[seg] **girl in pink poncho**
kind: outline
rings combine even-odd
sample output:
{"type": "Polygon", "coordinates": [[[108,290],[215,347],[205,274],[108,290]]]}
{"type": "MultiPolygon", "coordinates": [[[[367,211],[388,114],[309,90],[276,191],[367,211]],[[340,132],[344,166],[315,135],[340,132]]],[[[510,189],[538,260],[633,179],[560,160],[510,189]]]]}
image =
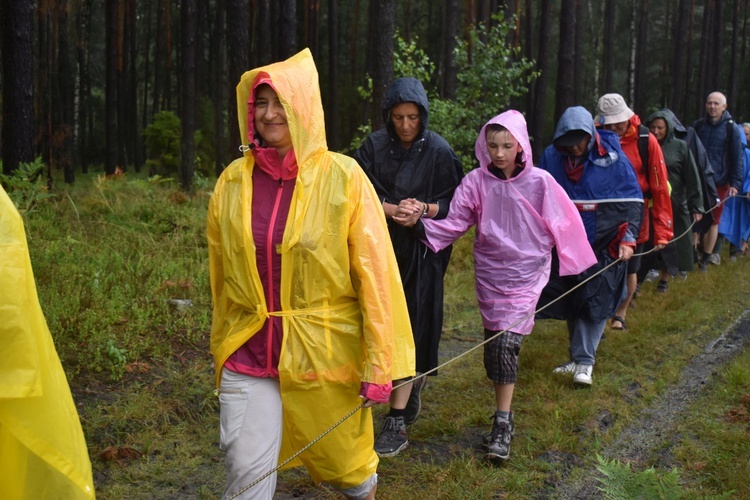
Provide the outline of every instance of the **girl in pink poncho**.
{"type": "Polygon", "coordinates": [[[520,112],[509,110],[493,118],[482,128],[476,141],[475,152],[480,166],[466,175],[455,192],[447,218],[440,220],[422,219],[416,229],[424,232],[423,239],[431,250],[438,251],[452,243],[472,227],[476,225],[476,238],[474,243],[475,287],[486,339],[505,332],[484,346],[484,363],[487,376],[494,383],[497,407],[487,447],[486,457],[494,462],[508,460],[514,425],[511,404],[518,368],[518,357],[523,336],[532,332],[535,307],[550,274],[551,253],[555,246],[559,258],[561,275],[577,275],[598,262],[590,246],[579,213],[564,191],[548,172],[534,168],[525,119],[520,112]]]}

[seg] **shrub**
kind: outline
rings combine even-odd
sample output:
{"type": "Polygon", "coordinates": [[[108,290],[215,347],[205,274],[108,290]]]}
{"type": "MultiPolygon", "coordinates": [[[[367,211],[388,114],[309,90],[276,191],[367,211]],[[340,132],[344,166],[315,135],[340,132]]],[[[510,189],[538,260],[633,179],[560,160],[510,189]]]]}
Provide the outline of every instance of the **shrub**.
{"type": "Polygon", "coordinates": [[[180,164],[180,121],[177,115],[171,111],[161,111],[156,114],[152,123],[147,126],[143,133],[145,137],[147,154],[146,164],[150,175],[175,175],[179,172],[180,164]]]}

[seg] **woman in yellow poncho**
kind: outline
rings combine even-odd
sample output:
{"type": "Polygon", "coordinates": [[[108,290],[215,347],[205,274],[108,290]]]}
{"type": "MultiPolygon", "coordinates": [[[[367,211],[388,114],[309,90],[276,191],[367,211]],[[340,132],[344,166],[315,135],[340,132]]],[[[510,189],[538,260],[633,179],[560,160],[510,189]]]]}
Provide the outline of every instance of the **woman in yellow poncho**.
{"type": "Polygon", "coordinates": [[[216,363],[221,409],[221,447],[225,450],[228,475],[225,496],[241,494],[243,498],[272,498],[277,477],[274,473],[246,490],[247,486],[304,447],[363,401],[366,406],[300,455],[290,465],[304,464],[315,481],[329,483],[350,498],[373,498],[377,484],[377,456],[373,450],[372,403],[388,401],[392,380],[414,375],[414,349],[406,305],[385,221],[374,189],[354,159],[328,151],[317,71],[308,49],[289,59],[244,73],[237,90],[240,136],[248,142],[243,157],[233,162],[219,178],[210,202],[207,227],[214,312],[210,347],[216,363]]]}
{"type": "Polygon", "coordinates": [[[82,500],[93,499],[95,495],[90,460],[79,418],[64,371],[58,356],[38,299],[23,223],[21,216],[4,190],[0,186],[0,498],[4,500],[60,498],[82,500]]]}

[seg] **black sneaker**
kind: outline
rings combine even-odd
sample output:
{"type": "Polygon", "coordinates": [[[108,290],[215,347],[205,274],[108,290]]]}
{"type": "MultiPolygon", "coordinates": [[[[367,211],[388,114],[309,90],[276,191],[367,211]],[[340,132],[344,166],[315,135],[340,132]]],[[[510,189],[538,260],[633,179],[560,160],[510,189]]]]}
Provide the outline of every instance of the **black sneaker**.
{"type": "Polygon", "coordinates": [[[409,399],[405,408],[404,421],[405,425],[411,425],[417,420],[421,411],[421,390],[427,385],[427,378],[423,376],[423,377],[415,379],[413,383],[409,399]]]}
{"type": "Polygon", "coordinates": [[[382,458],[392,457],[397,455],[408,446],[408,442],[405,423],[403,417],[386,416],[384,420],[382,429],[374,444],[374,451],[382,458]]]}
{"type": "Polygon", "coordinates": [[[507,422],[493,414],[493,424],[485,456],[492,461],[499,461],[503,462],[509,458],[510,450],[510,445],[514,430],[514,417],[512,411],[507,422]]]}

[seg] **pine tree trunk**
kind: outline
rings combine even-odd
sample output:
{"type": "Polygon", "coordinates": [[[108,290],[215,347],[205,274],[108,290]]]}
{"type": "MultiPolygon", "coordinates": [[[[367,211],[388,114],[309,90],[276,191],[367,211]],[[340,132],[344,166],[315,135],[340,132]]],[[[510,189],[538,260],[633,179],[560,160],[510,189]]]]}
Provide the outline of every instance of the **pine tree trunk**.
{"type": "Polygon", "coordinates": [[[604,55],[603,72],[603,83],[602,94],[613,92],[614,88],[615,56],[615,42],[617,37],[613,36],[615,32],[616,20],[616,5],[615,0],[605,0],[604,7],[604,11],[603,48],[604,55]]]}
{"type": "Polygon", "coordinates": [[[296,0],[279,0],[279,7],[280,21],[278,25],[279,31],[279,39],[280,59],[283,60],[289,58],[297,52],[297,27],[296,4],[296,0]]]}
{"type": "Polygon", "coordinates": [[[534,104],[531,110],[532,116],[530,133],[533,139],[533,149],[535,158],[540,158],[543,151],[546,146],[545,139],[545,121],[549,114],[547,104],[547,100],[551,69],[550,52],[550,34],[552,25],[551,0],[540,0],[539,44],[537,59],[537,65],[540,75],[535,83],[534,104]]]}
{"type": "Polygon", "coordinates": [[[339,77],[338,65],[339,57],[339,35],[338,0],[328,0],[328,38],[329,44],[328,89],[327,124],[327,136],[329,140],[329,147],[333,150],[338,150],[341,146],[338,133],[339,122],[338,117],[339,112],[338,105],[339,95],[338,97],[339,77]]]}
{"type": "Polygon", "coordinates": [[[34,135],[33,68],[33,44],[32,40],[34,4],[31,0],[1,1],[0,21],[2,21],[2,72],[3,76],[2,95],[2,122],[13,126],[2,126],[2,152],[3,174],[10,175],[17,169],[20,163],[31,163],[34,159],[33,139],[34,135]]]}
{"type": "Polygon", "coordinates": [[[374,129],[378,129],[382,121],[382,115],[381,111],[386,89],[390,84],[393,78],[393,60],[396,4],[395,0],[383,0],[379,2],[373,2],[374,7],[374,13],[369,20],[371,36],[369,40],[370,48],[368,52],[371,59],[369,65],[373,82],[373,100],[370,112],[370,119],[374,129]]]}
{"type": "Polygon", "coordinates": [[[443,41],[442,60],[442,90],[441,95],[447,99],[453,99],[456,97],[457,85],[457,68],[455,62],[454,51],[456,47],[456,39],[458,35],[460,15],[459,14],[459,0],[447,0],[445,4],[445,9],[443,17],[443,24],[444,28],[442,40],[443,41]]]}
{"type": "Polygon", "coordinates": [[[569,107],[575,105],[573,84],[575,80],[575,36],[576,14],[576,0],[562,0],[560,19],[560,35],[558,53],[558,62],[555,115],[555,122],[557,122],[564,111],[569,107]]]}
{"type": "Polygon", "coordinates": [[[688,78],[687,71],[687,58],[690,50],[688,37],[690,28],[688,24],[690,20],[689,15],[690,0],[680,0],[673,32],[674,45],[673,50],[672,78],[671,93],[669,107],[678,117],[682,117],[685,109],[685,83],[688,78]]]}
{"type": "MultiPolygon", "coordinates": [[[[215,160],[214,171],[218,178],[223,170],[227,158],[225,113],[226,107],[222,104],[227,102],[226,91],[227,83],[225,78],[226,74],[226,60],[225,56],[226,44],[226,9],[224,0],[217,0],[215,16],[213,43],[211,52],[212,56],[210,60],[213,64],[211,72],[214,108],[214,142],[215,160]]],[[[232,122],[232,117],[230,113],[228,122],[232,122]]]]}
{"type": "Polygon", "coordinates": [[[181,186],[184,191],[191,191],[194,173],[195,147],[194,142],[196,99],[195,91],[196,85],[195,63],[196,53],[196,0],[182,0],[181,11],[182,41],[181,102],[181,161],[180,176],[181,186]]]}
{"type": "MultiPolygon", "coordinates": [[[[228,116],[229,158],[237,157],[240,144],[247,144],[248,139],[240,137],[237,119],[236,87],[239,83],[243,73],[248,70],[248,54],[249,40],[247,0],[226,0],[227,47],[228,75],[227,116],[228,116]]],[[[260,24],[256,34],[259,40],[267,36],[266,40],[270,39],[270,33],[259,29],[268,26],[260,24]]]]}
{"type": "Polygon", "coordinates": [[[119,4],[118,0],[106,0],[105,7],[106,42],[106,75],[105,98],[105,146],[106,150],[105,165],[105,171],[107,175],[115,174],[118,158],[118,122],[117,117],[118,103],[117,89],[118,85],[117,72],[117,42],[116,37],[118,32],[117,27],[119,4]]]}
{"type": "Polygon", "coordinates": [[[635,66],[635,98],[633,102],[633,109],[636,113],[645,118],[647,93],[648,92],[647,71],[649,65],[654,63],[646,59],[646,50],[648,46],[648,0],[639,0],[639,7],[637,19],[637,36],[635,66]]]}

